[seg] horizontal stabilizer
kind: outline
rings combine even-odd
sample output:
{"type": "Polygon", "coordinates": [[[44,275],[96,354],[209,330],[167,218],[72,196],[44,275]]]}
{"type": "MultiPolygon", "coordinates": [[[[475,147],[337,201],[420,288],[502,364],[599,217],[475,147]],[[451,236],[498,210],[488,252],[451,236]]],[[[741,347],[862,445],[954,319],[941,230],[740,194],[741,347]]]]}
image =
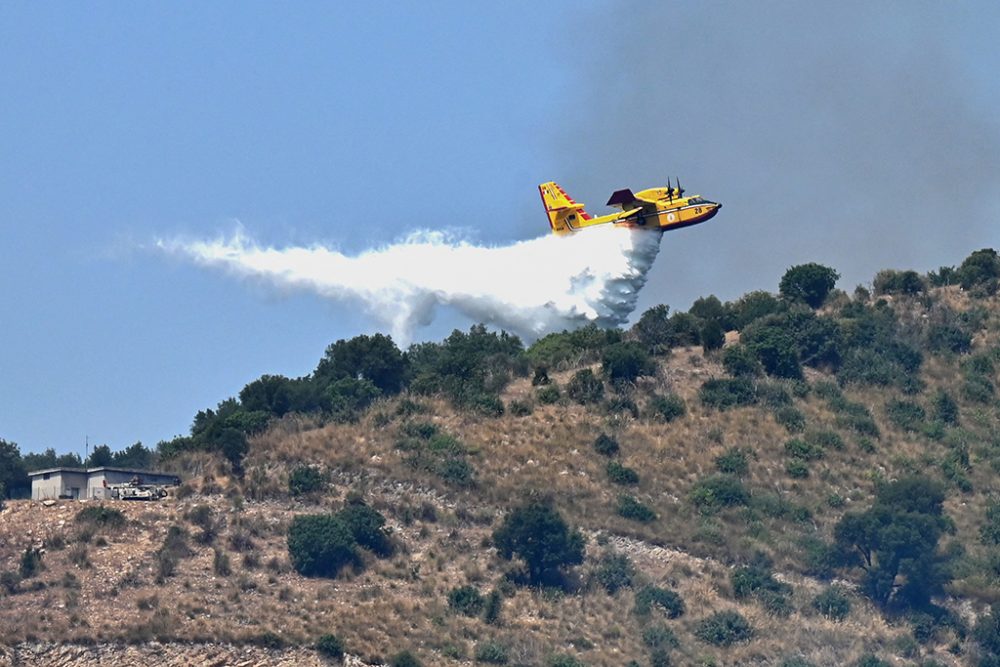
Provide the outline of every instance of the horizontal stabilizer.
{"type": "Polygon", "coordinates": [[[624,207],[624,205],[635,201],[635,197],[630,189],[622,189],[614,192],[609,199],[606,205],[611,206],[620,206],[624,207]]]}

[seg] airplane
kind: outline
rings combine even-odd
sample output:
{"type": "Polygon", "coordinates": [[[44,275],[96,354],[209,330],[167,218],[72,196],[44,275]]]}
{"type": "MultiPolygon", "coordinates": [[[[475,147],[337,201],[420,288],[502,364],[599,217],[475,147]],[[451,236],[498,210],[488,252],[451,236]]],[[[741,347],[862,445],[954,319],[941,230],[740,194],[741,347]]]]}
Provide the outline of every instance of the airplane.
{"type": "Polygon", "coordinates": [[[634,194],[628,189],[614,191],[606,205],[620,208],[621,212],[595,217],[586,212],[583,204],[575,202],[556,182],[549,182],[539,185],[539,190],[553,234],[561,234],[608,223],[625,227],[655,230],[673,230],[705,222],[716,215],[722,204],[704,199],[699,195],[685,197],[678,178],[676,187],[671,187],[669,178],[667,187],[647,189],[634,194]]]}

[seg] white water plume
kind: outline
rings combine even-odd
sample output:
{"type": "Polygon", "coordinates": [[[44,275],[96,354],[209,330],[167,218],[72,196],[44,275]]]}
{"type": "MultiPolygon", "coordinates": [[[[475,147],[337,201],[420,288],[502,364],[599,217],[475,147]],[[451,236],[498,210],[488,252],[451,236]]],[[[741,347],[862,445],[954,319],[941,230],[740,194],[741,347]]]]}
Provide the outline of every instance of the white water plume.
{"type": "Polygon", "coordinates": [[[448,305],[475,321],[496,325],[531,341],[549,332],[572,329],[592,322],[605,327],[626,323],[659,249],[661,233],[603,226],[567,236],[552,235],[502,246],[482,246],[452,239],[439,232],[417,232],[399,242],[352,256],[324,246],[274,248],[261,246],[240,231],[227,238],[205,241],[178,240],[158,241],[160,249],[189,258],[199,264],[224,269],[236,275],[260,279],[276,286],[308,290],[330,299],[358,301],[376,318],[389,327],[395,341],[405,345],[411,341],[415,328],[431,323],[437,305],[448,305]]]}

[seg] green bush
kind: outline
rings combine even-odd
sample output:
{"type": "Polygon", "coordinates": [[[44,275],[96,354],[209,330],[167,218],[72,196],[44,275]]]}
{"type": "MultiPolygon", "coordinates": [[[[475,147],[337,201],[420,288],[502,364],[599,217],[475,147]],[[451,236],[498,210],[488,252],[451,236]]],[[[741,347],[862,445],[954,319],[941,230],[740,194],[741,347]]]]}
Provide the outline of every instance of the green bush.
{"type": "Polygon", "coordinates": [[[757,400],[756,389],[753,383],[745,378],[735,378],[731,379],[709,379],[699,388],[699,398],[704,405],[722,410],[736,407],[754,405],[757,400]]]}
{"type": "Polygon", "coordinates": [[[645,645],[652,649],[671,649],[679,647],[679,642],[673,631],[667,627],[661,624],[647,626],[643,631],[642,636],[642,640],[645,645]]]}
{"type": "Polygon", "coordinates": [[[749,468],[748,455],[745,450],[737,447],[731,447],[714,459],[715,466],[720,473],[742,477],[748,474],[749,468]]]}
{"type": "Polygon", "coordinates": [[[991,662],[984,661],[980,664],[992,667],[1000,664],[1000,603],[995,602],[991,605],[990,613],[981,615],[974,626],[972,636],[991,662]]]}
{"type": "Polygon", "coordinates": [[[803,413],[793,406],[784,406],[774,410],[774,416],[776,421],[790,432],[799,432],[803,431],[806,425],[806,419],[803,413]]]}
{"type": "Polygon", "coordinates": [[[846,591],[841,587],[835,585],[827,588],[823,591],[815,596],[811,603],[813,608],[824,616],[833,620],[840,621],[847,617],[851,610],[851,603],[846,591]]]}
{"type": "Polygon", "coordinates": [[[639,475],[635,470],[625,466],[619,462],[613,460],[608,462],[606,469],[608,479],[613,483],[621,485],[635,485],[639,483],[639,475]]]}
{"type": "Polygon", "coordinates": [[[797,343],[793,333],[784,321],[778,321],[771,318],[760,320],[743,332],[741,340],[760,362],[765,372],[773,377],[795,379],[802,379],[801,361],[797,343]]]}
{"type": "Polygon", "coordinates": [[[507,648],[502,644],[493,640],[478,643],[475,650],[475,657],[476,661],[481,663],[502,665],[507,664],[509,660],[507,648]]]}
{"type": "Polygon", "coordinates": [[[925,418],[925,410],[918,404],[912,401],[898,400],[894,399],[889,401],[886,407],[886,413],[890,420],[898,427],[907,431],[918,431],[920,428],[925,418]]]}
{"type": "Polygon", "coordinates": [[[560,391],[558,387],[555,383],[553,383],[539,388],[536,392],[536,398],[539,403],[543,405],[550,405],[556,403],[560,397],[560,391]]]}
{"type": "Polygon", "coordinates": [[[722,361],[724,369],[728,373],[735,378],[746,377],[755,377],[763,374],[763,367],[757,357],[746,345],[740,344],[736,344],[725,349],[722,356],[722,361]]]}
{"type": "Polygon", "coordinates": [[[837,433],[833,431],[815,431],[807,434],[805,440],[814,446],[823,449],[829,449],[840,450],[844,449],[844,443],[842,437],[837,433]]]}
{"type": "Polygon", "coordinates": [[[604,385],[600,378],[588,368],[577,371],[572,377],[567,386],[567,395],[573,400],[581,404],[591,404],[598,403],[604,398],[604,385]]]}
{"type": "Polygon", "coordinates": [[[640,502],[635,498],[626,494],[618,495],[617,513],[624,518],[645,523],[653,522],[657,517],[656,513],[652,509],[640,502]]]}
{"type": "Polygon", "coordinates": [[[618,441],[612,436],[603,433],[598,436],[593,445],[596,452],[604,456],[610,457],[615,455],[619,452],[620,448],[618,441]]]}
{"type": "Polygon", "coordinates": [[[634,382],[638,377],[656,374],[656,365],[651,359],[641,344],[632,342],[619,342],[605,348],[602,358],[602,370],[611,382],[634,382]]]}
{"type": "Polygon", "coordinates": [[[672,619],[682,616],[686,610],[683,600],[676,592],[651,585],[647,585],[640,589],[635,596],[634,613],[640,616],[645,616],[649,615],[654,605],[660,608],[667,617],[672,619]]]}
{"type": "Polygon", "coordinates": [[[493,532],[493,542],[501,557],[509,560],[516,556],[523,560],[528,570],[529,579],[533,583],[558,583],[561,579],[561,570],[565,567],[582,563],[584,555],[584,537],[579,531],[570,529],[561,516],[551,505],[537,502],[532,502],[514,510],[506,516],[502,524],[493,532]]]}
{"type": "Polygon", "coordinates": [[[390,667],[422,667],[422,663],[407,649],[396,654],[390,659],[389,664],[390,667]]]}
{"type": "Polygon", "coordinates": [[[502,609],[502,596],[499,590],[493,589],[486,598],[483,614],[483,621],[489,625],[495,625],[499,622],[502,609]]]}
{"type": "Polygon", "coordinates": [[[700,480],[695,483],[689,495],[691,502],[703,513],[714,513],[725,507],[745,505],[750,501],[750,494],[739,479],[730,475],[716,474],[700,480]]]}
{"type": "Polygon", "coordinates": [[[650,401],[649,407],[652,412],[665,421],[669,423],[683,416],[686,412],[686,405],[682,398],[675,394],[671,393],[664,396],[653,396],[650,401]]]}
{"type": "Polygon", "coordinates": [[[631,586],[635,573],[632,564],[626,555],[608,552],[603,555],[593,572],[594,581],[612,595],[622,588],[631,586]]]}
{"type": "Polygon", "coordinates": [[[305,576],[335,577],[344,566],[360,562],[356,549],[357,544],[350,528],[342,519],[333,515],[299,515],[294,518],[289,529],[287,541],[291,562],[296,571],[305,576]]]}
{"type": "Polygon", "coordinates": [[[586,667],[584,663],[573,656],[566,654],[557,654],[550,656],[546,662],[546,667],[586,667]]]}
{"type": "Polygon", "coordinates": [[[724,611],[715,613],[699,622],[694,633],[696,637],[705,642],[716,646],[727,647],[735,644],[749,642],[753,636],[753,630],[749,622],[740,614],[734,611],[724,611]]]}
{"type": "Polygon", "coordinates": [[[451,609],[461,614],[472,617],[479,615],[484,608],[485,600],[475,587],[468,585],[454,588],[448,593],[448,604],[451,609]]]}
{"type": "Polygon", "coordinates": [[[891,663],[881,659],[872,654],[866,654],[860,658],[854,665],[854,667],[892,667],[891,663]]]}
{"type": "Polygon", "coordinates": [[[786,463],[785,470],[789,477],[797,479],[803,479],[809,477],[809,469],[807,464],[802,459],[794,459],[786,463]]]}
{"type": "Polygon", "coordinates": [[[342,641],[336,636],[332,634],[323,634],[317,640],[315,646],[316,650],[322,655],[327,658],[339,661],[344,657],[344,650],[342,641]]]}
{"type": "Polygon", "coordinates": [[[791,613],[790,598],[792,590],[790,585],[778,581],[774,578],[769,565],[760,564],[736,568],[731,574],[731,585],[737,599],[753,598],[764,607],[770,613],[780,616],[786,616],[791,613]]]}
{"type": "Polygon", "coordinates": [[[987,505],[984,523],[980,530],[980,538],[982,543],[988,545],[1000,545],[1000,500],[995,499],[991,499],[987,505]]]}
{"type": "Polygon", "coordinates": [[[883,270],[876,274],[873,281],[873,290],[876,295],[894,294],[907,295],[915,295],[925,291],[926,287],[922,278],[917,272],[910,270],[905,271],[883,270]]]}
{"type": "Polygon", "coordinates": [[[318,468],[304,465],[295,468],[291,473],[289,477],[289,492],[294,496],[306,495],[318,492],[322,490],[326,481],[325,476],[318,468]]]}
{"type": "Polygon", "coordinates": [[[933,419],[942,424],[957,426],[959,422],[960,413],[958,404],[947,391],[940,389],[935,394],[933,401],[933,419]]]}
{"type": "Polygon", "coordinates": [[[21,579],[29,579],[39,573],[44,567],[42,562],[43,552],[39,549],[28,547],[22,553],[19,565],[19,569],[18,573],[21,579]]]}
{"type": "Polygon", "coordinates": [[[394,548],[391,540],[384,528],[386,521],[384,516],[376,510],[361,503],[352,503],[337,513],[337,517],[347,527],[357,544],[381,557],[386,557],[392,555],[394,548]]]}
{"type": "Polygon", "coordinates": [[[793,439],[786,442],[784,446],[785,453],[792,458],[807,461],[820,459],[824,456],[824,452],[822,448],[801,439],[793,439]]]}

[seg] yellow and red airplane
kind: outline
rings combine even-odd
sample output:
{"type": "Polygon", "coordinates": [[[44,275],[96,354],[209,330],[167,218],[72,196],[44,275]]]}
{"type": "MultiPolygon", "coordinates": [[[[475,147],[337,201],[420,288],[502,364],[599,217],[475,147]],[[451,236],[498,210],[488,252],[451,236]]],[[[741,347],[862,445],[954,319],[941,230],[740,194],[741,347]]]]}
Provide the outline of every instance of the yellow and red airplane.
{"type": "Polygon", "coordinates": [[[628,189],[614,191],[606,205],[620,208],[622,212],[594,217],[586,212],[583,204],[575,202],[555,181],[539,185],[539,190],[553,233],[574,232],[585,228],[603,224],[610,224],[654,230],[672,230],[701,223],[715,216],[722,204],[704,199],[699,195],[686,197],[678,179],[676,187],[671,187],[669,179],[667,187],[647,189],[634,194],[628,189]]]}

